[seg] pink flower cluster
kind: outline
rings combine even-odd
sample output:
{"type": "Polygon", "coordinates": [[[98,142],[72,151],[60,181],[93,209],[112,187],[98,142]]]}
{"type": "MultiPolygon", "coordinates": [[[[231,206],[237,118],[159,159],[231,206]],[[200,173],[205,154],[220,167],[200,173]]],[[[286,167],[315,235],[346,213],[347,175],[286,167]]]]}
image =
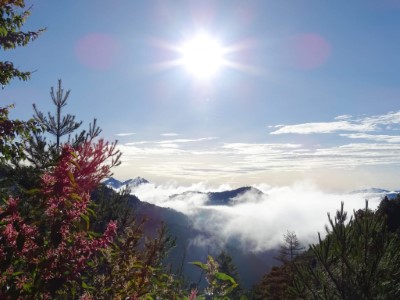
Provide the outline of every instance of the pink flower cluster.
{"type": "MultiPolygon", "coordinates": [[[[84,143],[79,149],[74,149],[68,145],[63,147],[59,163],[51,170],[45,173],[42,178],[42,187],[39,195],[42,199],[42,204],[35,208],[37,210],[34,215],[36,219],[29,215],[22,215],[19,208],[20,200],[10,197],[0,209],[0,265],[8,264],[7,270],[0,277],[0,281],[18,289],[29,283],[34,283],[38,275],[45,284],[51,280],[58,280],[63,283],[77,279],[86,266],[88,261],[99,251],[107,247],[111,244],[116,233],[117,222],[110,222],[102,236],[95,238],[81,224],[86,224],[89,220],[88,206],[90,202],[90,193],[99,183],[104,178],[109,175],[110,169],[116,162],[113,158],[115,154],[114,146],[100,140],[97,144],[84,143]],[[106,160],[111,160],[110,164],[105,164],[106,160]]],[[[23,201],[30,201],[29,197],[23,201]]]]}
{"type": "Polygon", "coordinates": [[[19,214],[17,210],[18,199],[10,197],[7,202],[6,210],[0,209],[0,213],[6,216],[1,220],[4,225],[0,229],[0,257],[4,257],[6,253],[5,248],[9,251],[12,250],[14,255],[27,257],[28,259],[32,259],[32,252],[36,250],[38,247],[35,241],[38,233],[36,226],[26,224],[19,214]]]}

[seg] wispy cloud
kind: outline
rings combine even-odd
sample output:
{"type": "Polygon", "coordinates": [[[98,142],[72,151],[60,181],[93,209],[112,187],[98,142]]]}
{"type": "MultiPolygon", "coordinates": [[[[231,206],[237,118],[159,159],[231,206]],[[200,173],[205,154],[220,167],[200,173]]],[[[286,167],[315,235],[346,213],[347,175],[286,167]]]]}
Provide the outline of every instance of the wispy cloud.
{"type": "Polygon", "coordinates": [[[114,135],[122,137],[127,136],[131,136],[137,134],[132,132],[131,132],[129,133],[118,133],[114,135]]]}
{"type": "Polygon", "coordinates": [[[143,141],[131,142],[124,144],[128,146],[141,145],[150,144],[148,145],[154,144],[152,145],[163,144],[175,144],[194,143],[199,142],[216,140],[218,138],[216,137],[203,137],[205,138],[189,139],[172,139],[157,141],[143,141]]]}
{"type": "Polygon", "coordinates": [[[400,164],[400,145],[393,143],[355,143],[326,147],[306,147],[300,144],[281,143],[271,144],[234,143],[216,144],[206,148],[190,147],[180,148],[179,144],[171,143],[148,145],[123,145],[119,147],[124,154],[124,159],[140,164],[143,172],[157,176],[180,179],[201,180],[205,178],[216,179],[228,178],[234,176],[254,176],[259,173],[271,172],[302,171],[317,169],[345,169],[369,166],[396,165],[400,164]]]}
{"type": "Polygon", "coordinates": [[[281,134],[305,134],[326,133],[330,133],[340,131],[361,131],[363,132],[368,131],[372,131],[376,130],[376,125],[369,123],[352,123],[348,121],[335,121],[333,122],[326,122],[308,123],[292,125],[288,125],[281,127],[277,130],[270,133],[274,135],[281,134]]]}
{"type": "MultiPolygon", "coordinates": [[[[355,117],[348,115],[338,116],[336,121],[321,123],[309,123],[293,125],[281,125],[273,127],[274,132],[269,137],[270,143],[227,142],[217,137],[183,138],[176,138],[138,141],[121,145],[119,149],[123,152],[124,167],[131,166],[130,171],[134,165],[142,176],[156,176],[164,179],[169,178],[186,181],[200,181],[206,178],[211,181],[222,182],[226,181],[233,182],[239,180],[249,182],[256,177],[261,178],[256,182],[261,182],[262,178],[269,180],[274,180],[276,174],[282,177],[284,173],[294,176],[305,176],[312,177],[319,172],[325,175],[329,172],[343,173],[360,172],[367,173],[367,168],[390,168],[400,165],[400,137],[393,134],[400,126],[400,112],[390,112],[384,115],[355,117]],[[336,139],[322,140],[317,137],[308,138],[298,137],[287,137],[281,135],[289,132],[307,134],[316,133],[337,132],[336,139]],[[383,132],[389,130],[391,134],[383,132]]],[[[394,179],[386,178],[387,181],[394,182],[394,179]]],[[[339,182],[339,178],[331,180],[339,182]]],[[[341,184],[349,186],[348,182],[341,184]]],[[[355,178],[353,182],[359,180],[355,178]]]]}
{"type": "Polygon", "coordinates": [[[382,126],[389,125],[400,125],[400,111],[396,112],[390,112],[386,114],[367,117],[367,116],[356,118],[349,115],[336,116],[335,121],[329,122],[319,122],[280,126],[277,130],[271,132],[272,135],[285,134],[306,134],[329,133],[345,131],[356,132],[370,132],[382,129],[382,126]]]}
{"type": "Polygon", "coordinates": [[[188,143],[197,142],[208,141],[217,139],[217,137],[204,137],[206,138],[190,139],[180,139],[166,140],[154,142],[154,143],[158,144],[173,143],[188,143]]]}
{"type": "Polygon", "coordinates": [[[334,118],[336,120],[344,120],[351,119],[352,117],[352,115],[340,115],[334,118]]]}
{"type": "Polygon", "coordinates": [[[375,141],[380,142],[396,143],[400,143],[400,136],[396,135],[376,135],[360,133],[353,133],[349,134],[340,134],[340,136],[346,137],[352,139],[362,139],[375,141]]]}
{"type": "Polygon", "coordinates": [[[179,134],[177,133],[162,133],[161,136],[171,137],[174,136],[179,136],[179,134]]]}

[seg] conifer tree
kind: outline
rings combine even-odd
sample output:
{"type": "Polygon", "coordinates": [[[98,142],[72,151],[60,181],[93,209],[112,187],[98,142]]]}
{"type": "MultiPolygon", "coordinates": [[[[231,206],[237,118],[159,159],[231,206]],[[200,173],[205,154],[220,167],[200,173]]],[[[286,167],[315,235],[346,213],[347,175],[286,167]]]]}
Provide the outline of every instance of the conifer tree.
{"type": "Polygon", "coordinates": [[[391,232],[395,232],[400,233],[400,195],[399,193],[395,199],[390,199],[390,200],[386,197],[381,201],[377,210],[377,213],[381,215],[386,217],[387,225],[389,231],[391,232]]]}
{"type": "Polygon", "coordinates": [[[296,232],[287,230],[287,233],[283,235],[284,241],[284,243],[280,246],[279,253],[276,259],[284,263],[292,260],[305,250],[305,248],[303,247],[297,237],[296,232]]]}
{"type": "Polygon", "coordinates": [[[354,216],[347,222],[347,215],[342,206],[333,219],[328,214],[329,224],[326,228],[327,234],[324,240],[319,234],[319,243],[311,246],[311,257],[307,263],[296,264],[296,274],[293,286],[294,294],[301,299],[400,299],[400,255],[398,250],[400,246],[400,241],[397,235],[388,231],[385,220],[383,216],[368,209],[367,201],[365,209],[354,212],[354,216]]]}
{"type": "Polygon", "coordinates": [[[259,284],[254,287],[253,296],[253,300],[260,300],[269,299],[280,300],[297,299],[291,296],[289,290],[293,280],[293,270],[291,262],[287,262],[280,266],[276,266],[272,267],[271,271],[264,275],[259,284]]]}
{"type": "MultiPolygon", "coordinates": [[[[27,10],[23,10],[25,6],[25,0],[0,0],[0,49],[6,50],[13,49],[19,46],[24,46],[38,37],[45,29],[40,29],[36,31],[20,31],[30,13],[29,9],[27,10]]],[[[30,78],[31,72],[18,70],[11,61],[0,61],[0,83],[3,88],[14,78],[26,81],[30,78]]]]}
{"type": "Polygon", "coordinates": [[[61,78],[59,79],[57,90],[51,87],[50,93],[51,99],[55,107],[55,114],[48,112],[47,115],[40,111],[35,104],[33,104],[34,114],[34,119],[38,125],[42,127],[44,132],[53,137],[54,141],[50,140],[41,132],[33,134],[31,138],[27,144],[26,149],[28,154],[27,159],[38,168],[42,169],[55,163],[60,153],[61,146],[65,143],[70,144],[73,148],[77,148],[84,143],[93,141],[102,131],[97,125],[97,120],[95,119],[89,125],[89,131],[83,130],[72,139],[71,134],[75,132],[81,125],[82,121],[77,122],[74,115],[68,114],[63,115],[63,108],[66,106],[71,90],[63,91],[61,78]],[[63,143],[62,139],[63,136],[68,136],[63,143]]]}
{"type": "Polygon", "coordinates": [[[294,261],[301,256],[305,248],[301,244],[294,231],[288,231],[283,236],[283,243],[278,251],[278,256],[274,258],[281,262],[282,266],[274,266],[269,273],[265,274],[259,284],[254,287],[254,299],[274,299],[278,300],[283,299],[295,299],[290,295],[289,291],[293,281],[294,271],[294,261]]]}
{"type": "MultiPolygon", "coordinates": [[[[239,284],[239,274],[235,265],[232,257],[227,251],[223,250],[216,258],[216,261],[219,265],[219,271],[228,275],[231,277],[239,284]]],[[[241,296],[242,296],[244,292],[240,286],[239,285],[231,292],[230,297],[230,299],[235,300],[239,300],[241,296]]]]}
{"type": "Polygon", "coordinates": [[[218,262],[219,266],[219,271],[224,273],[232,277],[236,280],[238,279],[238,273],[236,267],[233,262],[232,256],[227,252],[224,250],[217,256],[216,261],[218,262]]]}
{"type": "Polygon", "coordinates": [[[56,112],[54,116],[49,112],[46,117],[42,112],[38,110],[35,104],[33,104],[34,112],[35,112],[34,117],[37,122],[44,127],[46,131],[55,137],[56,141],[55,145],[58,150],[60,147],[60,141],[61,137],[65,135],[70,134],[74,131],[79,128],[82,122],[75,122],[75,116],[69,114],[62,116],[62,110],[67,104],[67,100],[69,96],[71,91],[69,90],[64,93],[64,89],[62,87],[62,82],[59,78],[57,91],[55,93],[54,87],[51,87],[50,94],[52,100],[56,108],[56,112]]]}

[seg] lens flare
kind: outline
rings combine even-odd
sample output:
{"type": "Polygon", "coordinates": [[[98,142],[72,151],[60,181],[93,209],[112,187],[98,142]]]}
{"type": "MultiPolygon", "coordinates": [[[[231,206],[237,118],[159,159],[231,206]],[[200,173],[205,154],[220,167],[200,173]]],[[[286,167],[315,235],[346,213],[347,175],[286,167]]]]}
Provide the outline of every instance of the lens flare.
{"type": "Polygon", "coordinates": [[[223,48],[218,41],[204,34],[200,34],[189,40],[184,43],[180,49],[182,56],[181,64],[185,66],[187,70],[195,76],[199,78],[209,78],[216,74],[224,63],[224,52],[223,48]]]}

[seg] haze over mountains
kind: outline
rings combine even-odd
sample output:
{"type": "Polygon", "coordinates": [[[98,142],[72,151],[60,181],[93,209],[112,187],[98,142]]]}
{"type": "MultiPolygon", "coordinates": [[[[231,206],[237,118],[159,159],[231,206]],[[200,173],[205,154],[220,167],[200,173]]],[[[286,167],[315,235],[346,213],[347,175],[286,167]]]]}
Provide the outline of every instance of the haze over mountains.
{"type": "MultiPolygon", "coordinates": [[[[265,194],[260,190],[255,187],[248,186],[232,189],[228,185],[215,188],[207,187],[203,185],[193,185],[189,187],[176,187],[177,193],[175,194],[166,193],[169,199],[180,199],[193,196],[204,196],[208,198],[204,204],[209,205],[233,205],[239,203],[239,196],[250,192],[259,197],[265,194]]],[[[148,184],[155,189],[164,189],[165,186],[157,186],[150,182],[146,179],[139,176],[138,177],[124,181],[120,181],[112,177],[109,178],[102,183],[118,192],[124,189],[129,188],[133,194],[140,187],[139,191],[143,191],[141,185],[145,185],[148,184]]],[[[390,199],[394,199],[399,192],[400,194],[400,190],[391,191],[383,188],[366,188],[351,191],[347,194],[354,195],[359,195],[368,200],[375,197],[382,198],[386,196],[390,199]]],[[[173,189],[172,185],[167,185],[168,187],[173,189]]]]}
{"type": "Polygon", "coordinates": [[[369,207],[373,209],[377,207],[382,198],[386,196],[390,199],[394,198],[399,192],[376,188],[359,190],[343,194],[323,191],[313,184],[306,181],[289,186],[279,187],[273,187],[266,185],[257,185],[250,187],[233,188],[228,185],[216,186],[210,186],[205,183],[183,186],[172,183],[161,185],[156,185],[140,177],[122,182],[112,178],[103,183],[117,191],[129,187],[131,193],[135,195],[142,201],[161,207],[170,208],[182,213],[191,219],[192,226],[198,230],[210,233],[206,239],[193,237],[192,243],[209,244],[210,239],[220,245],[234,240],[238,247],[254,252],[269,250],[278,246],[281,242],[283,234],[288,230],[296,230],[297,235],[305,244],[315,242],[319,231],[324,232],[324,226],[327,222],[326,213],[335,213],[343,201],[345,208],[349,213],[365,207],[365,200],[369,200],[369,207]]]}
{"type": "MultiPolygon", "coordinates": [[[[273,258],[287,230],[294,230],[302,243],[306,246],[310,243],[316,242],[318,231],[324,236],[324,225],[328,222],[326,212],[333,214],[343,201],[346,209],[349,213],[365,207],[365,200],[369,200],[369,207],[375,209],[385,195],[392,199],[398,193],[376,188],[359,190],[343,194],[328,193],[320,190],[314,185],[308,182],[301,182],[293,186],[281,187],[272,187],[265,185],[259,185],[250,187],[232,188],[227,185],[213,187],[203,183],[187,186],[180,186],[172,183],[164,185],[156,185],[140,177],[122,182],[112,178],[102,183],[118,192],[129,188],[131,194],[137,197],[135,208],[139,214],[150,216],[153,221],[150,225],[154,227],[157,222],[162,221],[166,222],[172,234],[177,237],[177,249],[172,254],[172,259],[178,262],[185,251],[188,255],[188,259],[197,260],[205,258],[208,253],[218,254],[221,250],[226,248],[232,255],[242,277],[246,278],[244,284],[249,286],[254,283],[273,265],[277,263],[273,258]],[[249,263],[253,265],[252,274],[247,273],[249,263]]],[[[191,268],[187,267],[190,273],[191,268]]]]}

